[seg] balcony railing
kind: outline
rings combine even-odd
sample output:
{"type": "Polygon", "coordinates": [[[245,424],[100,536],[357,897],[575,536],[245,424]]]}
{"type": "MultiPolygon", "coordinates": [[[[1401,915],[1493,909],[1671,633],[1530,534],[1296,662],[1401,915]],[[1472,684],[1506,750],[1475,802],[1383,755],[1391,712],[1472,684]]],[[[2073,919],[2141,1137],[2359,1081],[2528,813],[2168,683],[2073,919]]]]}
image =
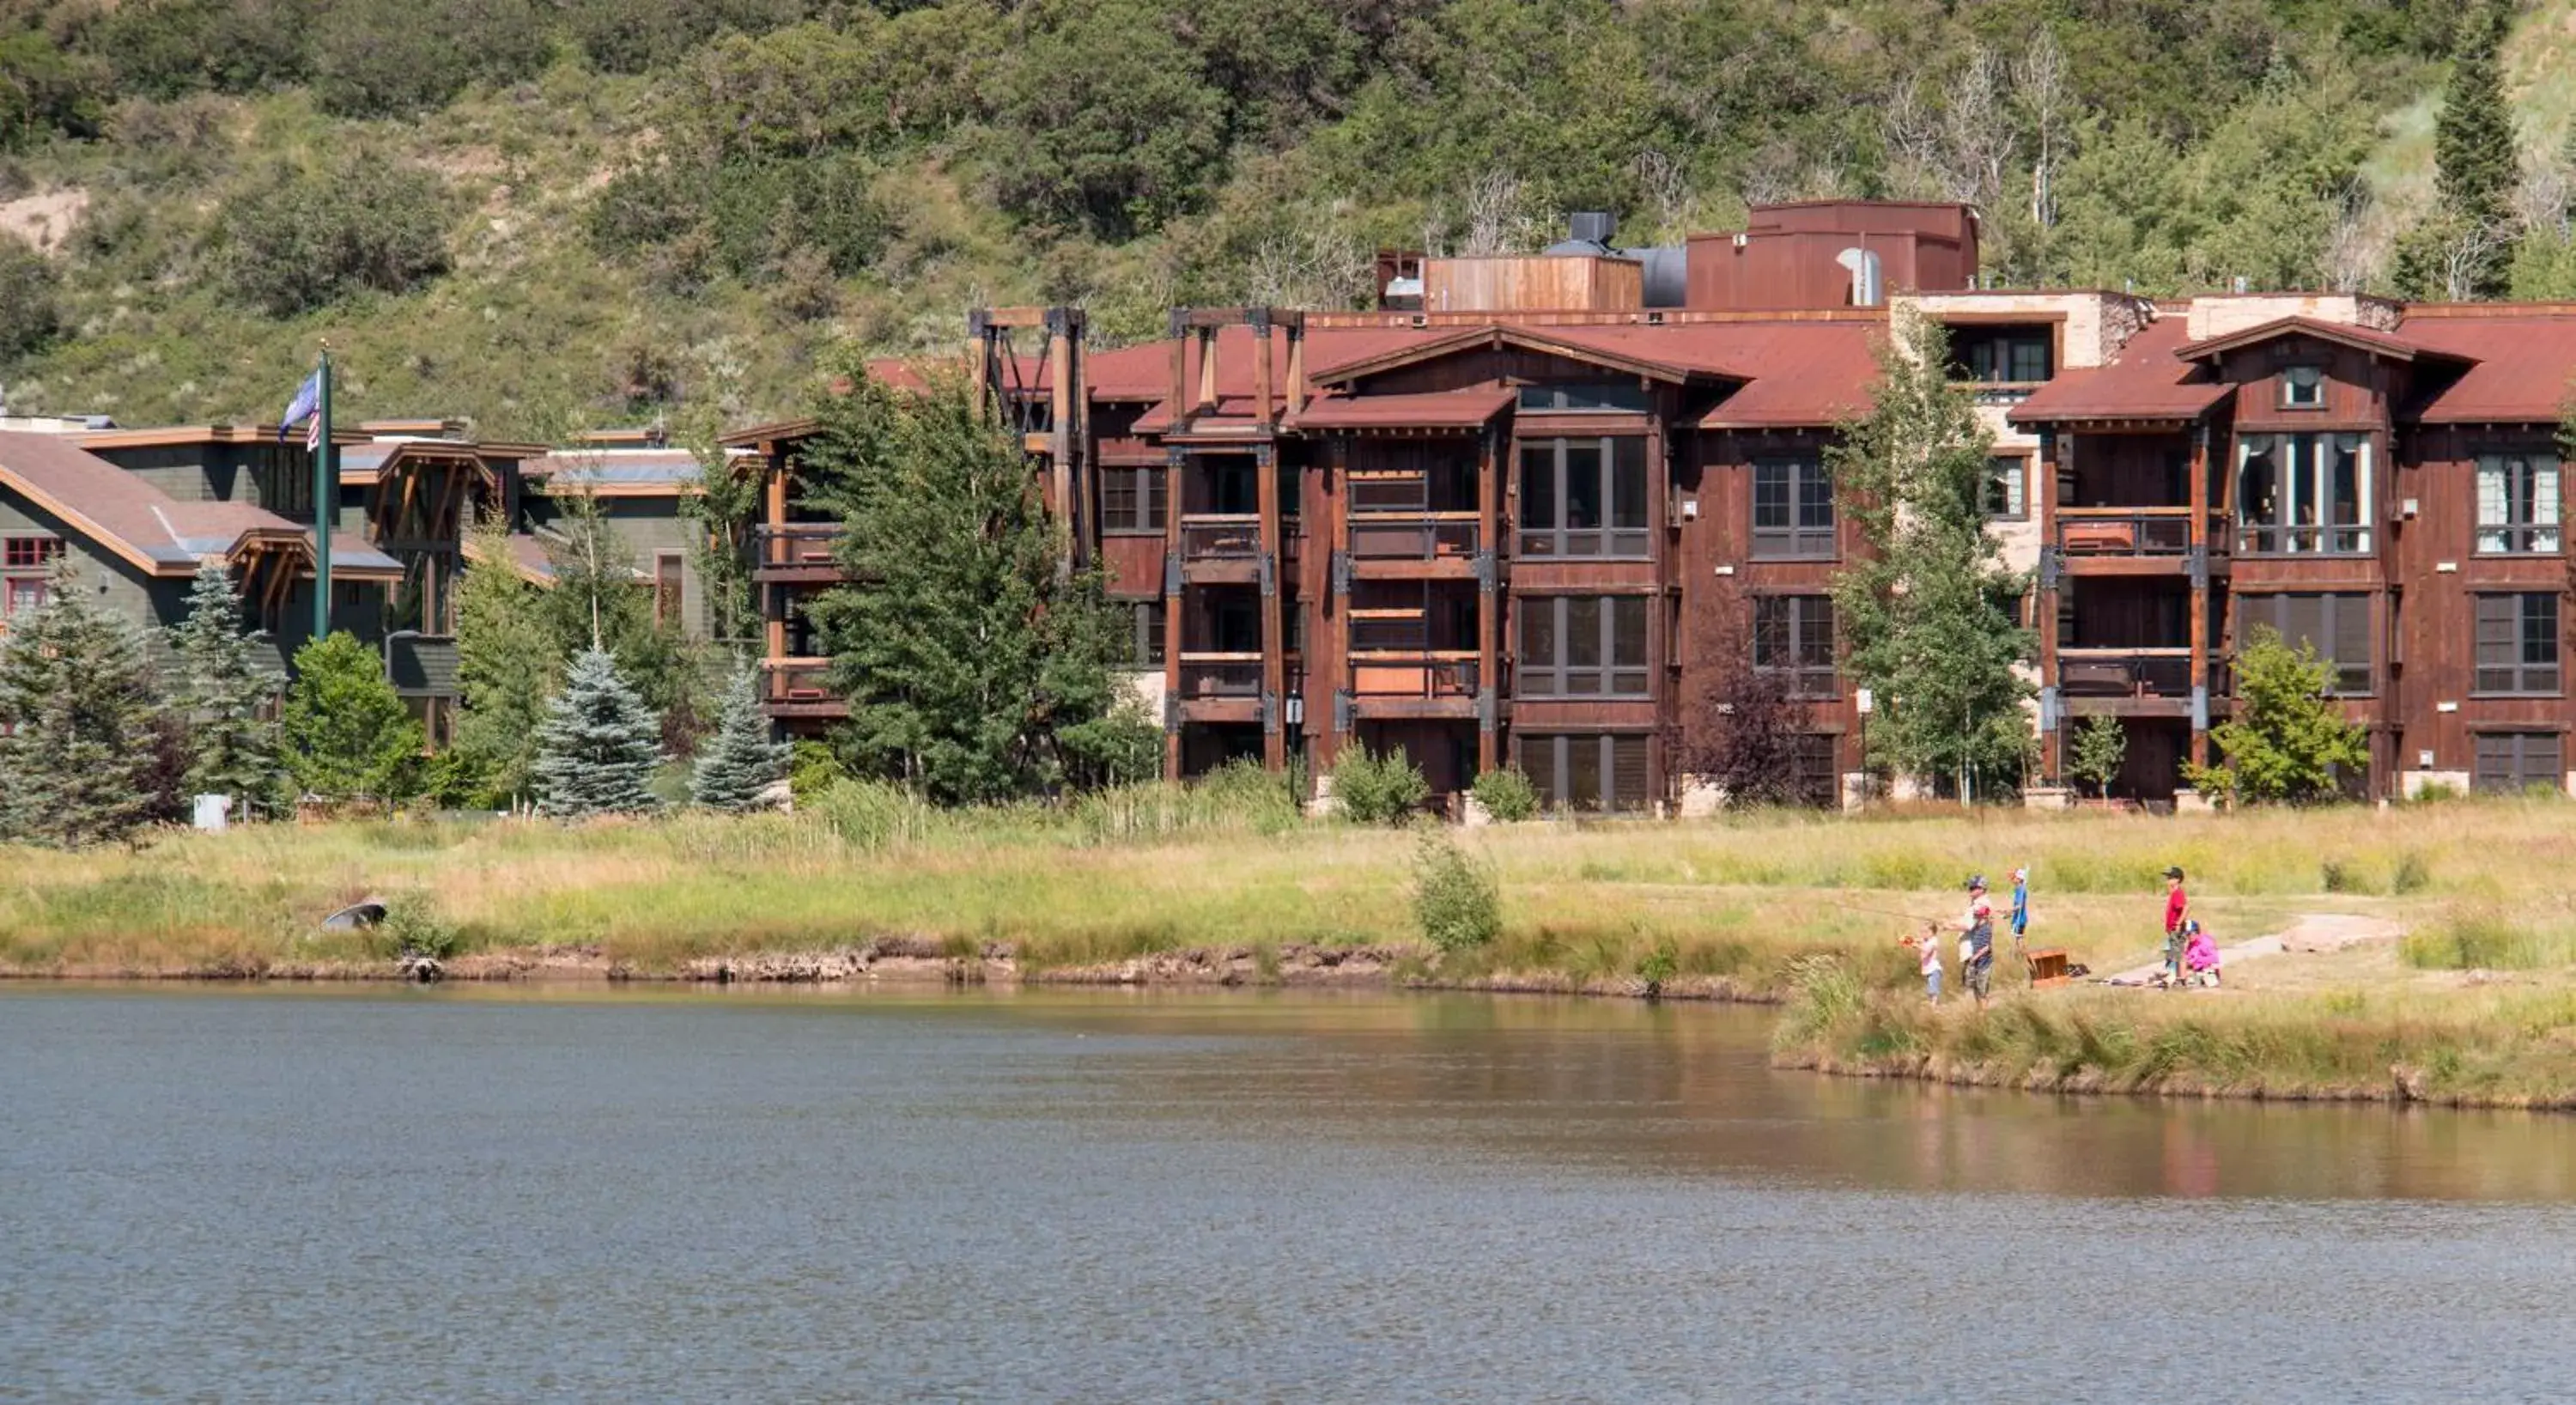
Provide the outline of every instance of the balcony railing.
{"type": "MultiPolygon", "coordinates": [[[[2192,546],[2191,508],[2058,509],[2056,513],[2056,545],[2070,557],[2109,556],[2183,556],[2192,546]]],[[[2224,534],[2215,534],[2212,539],[2224,549],[2224,534]]]]}
{"type": "Polygon", "coordinates": [[[1350,555],[1356,560],[1403,561],[1470,560],[1480,549],[1480,515],[1472,512],[1415,512],[1354,514],[1349,521],[1350,555]]]}
{"type": "Polygon", "coordinates": [[[1183,517],[1180,528],[1181,555],[1185,561],[1252,560],[1260,555],[1260,520],[1258,514],[1194,514],[1183,517]]]}
{"type": "Polygon", "coordinates": [[[1349,667],[1351,696],[1362,699],[1473,700],[1479,692],[1479,657],[1474,651],[1385,651],[1353,654],[1349,667]]]}
{"type": "Polygon", "coordinates": [[[1263,655],[1258,652],[1185,652],[1180,657],[1179,670],[1180,697],[1185,700],[1213,700],[1256,699],[1261,695],[1263,679],[1263,655]]]}
{"type": "Polygon", "coordinates": [[[777,525],[762,525],[755,528],[759,564],[765,567],[780,568],[817,566],[828,567],[836,564],[834,549],[847,530],[841,523],[789,523],[777,525]]]}
{"type": "Polygon", "coordinates": [[[762,664],[765,700],[772,705],[827,703],[836,700],[826,684],[831,663],[828,658],[787,658],[767,660],[762,664]]]}
{"type": "MultiPolygon", "coordinates": [[[[2192,693],[2191,648],[2067,648],[2057,650],[2057,685],[2068,697],[2162,699],[2189,700],[2192,693]]],[[[2225,695],[2229,683],[2224,659],[2214,656],[2209,659],[2208,678],[2212,696],[2225,695]]]]}

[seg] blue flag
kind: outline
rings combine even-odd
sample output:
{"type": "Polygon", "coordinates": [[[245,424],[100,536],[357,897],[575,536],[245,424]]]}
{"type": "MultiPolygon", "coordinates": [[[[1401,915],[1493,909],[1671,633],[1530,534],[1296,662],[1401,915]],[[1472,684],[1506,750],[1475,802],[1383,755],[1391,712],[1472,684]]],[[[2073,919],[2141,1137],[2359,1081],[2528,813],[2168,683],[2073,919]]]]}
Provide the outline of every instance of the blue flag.
{"type": "Polygon", "coordinates": [[[280,420],[278,434],[280,442],[286,442],[290,429],[300,422],[318,413],[322,384],[322,371],[317,369],[299,388],[280,420]]]}

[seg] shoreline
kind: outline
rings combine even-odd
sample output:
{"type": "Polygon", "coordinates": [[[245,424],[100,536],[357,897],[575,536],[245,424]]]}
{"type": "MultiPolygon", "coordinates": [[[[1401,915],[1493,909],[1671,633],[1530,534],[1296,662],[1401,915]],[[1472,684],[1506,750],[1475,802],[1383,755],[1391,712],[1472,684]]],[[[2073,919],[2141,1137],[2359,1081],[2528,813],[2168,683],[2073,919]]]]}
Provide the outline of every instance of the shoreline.
{"type": "Polygon", "coordinates": [[[937,940],[894,938],[845,947],[693,958],[679,968],[648,968],[614,960],[589,946],[481,950],[442,961],[426,979],[395,959],[217,963],[146,969],[108,967],[0,968],[0,983],[82,982],[296,984],[612,984],[830,988],[1003,986],[1328,989],[1558,995],[1779,1006],[1788,996],[1723,976],[1677,975],[1652,989],[1638,976],[1588,977],[1548,969],[1441,975],[1427,946],[1399,944],[1195,947],[1097,963],[1027,965],[1009,942],[988,943],[969,953],[937,940]]]}

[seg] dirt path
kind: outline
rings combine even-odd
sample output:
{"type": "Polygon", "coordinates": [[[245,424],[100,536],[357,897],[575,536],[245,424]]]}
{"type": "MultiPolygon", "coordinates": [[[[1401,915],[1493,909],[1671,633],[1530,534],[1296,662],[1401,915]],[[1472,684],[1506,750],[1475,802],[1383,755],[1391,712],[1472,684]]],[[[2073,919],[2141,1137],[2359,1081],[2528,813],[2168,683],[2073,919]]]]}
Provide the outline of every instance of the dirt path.
{"type": "MultiPolygon", "coordinates": [[[[2288,929],[2275,934],[2220,948],[2221,970],[2231,969],[2241,961],[2287,953],[2318,954],[2334,953],[2365,944],[2393,942],[2402,934],[2402,928],[2387,919],[2359,915],[2302,913],[2288,929]]],[[[2161,963],[2150,963],[2111,975],[2104,982],[2116,986],[2145,986],[2161,969],[2161,963]]]]}

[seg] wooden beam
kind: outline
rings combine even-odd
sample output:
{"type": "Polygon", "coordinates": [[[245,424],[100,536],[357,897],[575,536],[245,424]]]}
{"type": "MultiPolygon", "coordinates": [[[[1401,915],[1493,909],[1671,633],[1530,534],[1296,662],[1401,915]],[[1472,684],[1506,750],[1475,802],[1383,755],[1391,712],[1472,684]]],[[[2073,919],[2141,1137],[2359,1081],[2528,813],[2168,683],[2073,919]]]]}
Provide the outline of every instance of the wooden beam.
{"type": "Polygon", "coordinates": [[[1197,329],[1196,336],[1200,347],[1197,396],[1191,406],[1192,413],[1213,410],[1219,401],[1218,331],[1213,327],[1197,329]]]}
{"type": "Polygon", "coordinates": [[[1305,341],[1303,324],[1301,319],[1287,324],[1287,363],[1285,391],[1288,417],[1292,420],[1305,409],[1305,341]]]}
{"type": "Polygon", "coordinates": [[[1251,324],[1254,346],[1255,375],[1254,404],[1255,421],[1266,431],[1276,427],[1276,413],[1273,403],[1275,377],[1274,355],[1269,326],[1266,320],[1255,320],[1251,324]]]}
{"type": "MultiPolygon", "coordinates": [[[[1489,426],[1482,439],[1478,470],[1479,549],[1496,563],[1494,577],[1480,587],[1478,617],[1479,687],[1501,696],[1499,669],[1501,617],[1506,595],[1499,587],[1501,470],[1500,429],[1489,426]]],[[[1499,728],[1480,725],[1478,739],[1479,773],[1496,769],[1499,749],[1499,728]]]]}
{"type": "MultiPolygon", "coordinates": [[[[1181,580],[1179,588],[1165,593],[1165,693],[1167,716],[1173,715],[1181,700],[1181,668],[1188,594],[1185,570],[1176,568],[1181,561],[1182,523],[1186,500],[1186,454],[1178,449],[1166,451],[1166,498],[1165,581],[1181,580]]],[[[1181,728],[1170,724],[1165,733],[1165,779],[1178,781],[1182,773],[1181,728]]]]}

